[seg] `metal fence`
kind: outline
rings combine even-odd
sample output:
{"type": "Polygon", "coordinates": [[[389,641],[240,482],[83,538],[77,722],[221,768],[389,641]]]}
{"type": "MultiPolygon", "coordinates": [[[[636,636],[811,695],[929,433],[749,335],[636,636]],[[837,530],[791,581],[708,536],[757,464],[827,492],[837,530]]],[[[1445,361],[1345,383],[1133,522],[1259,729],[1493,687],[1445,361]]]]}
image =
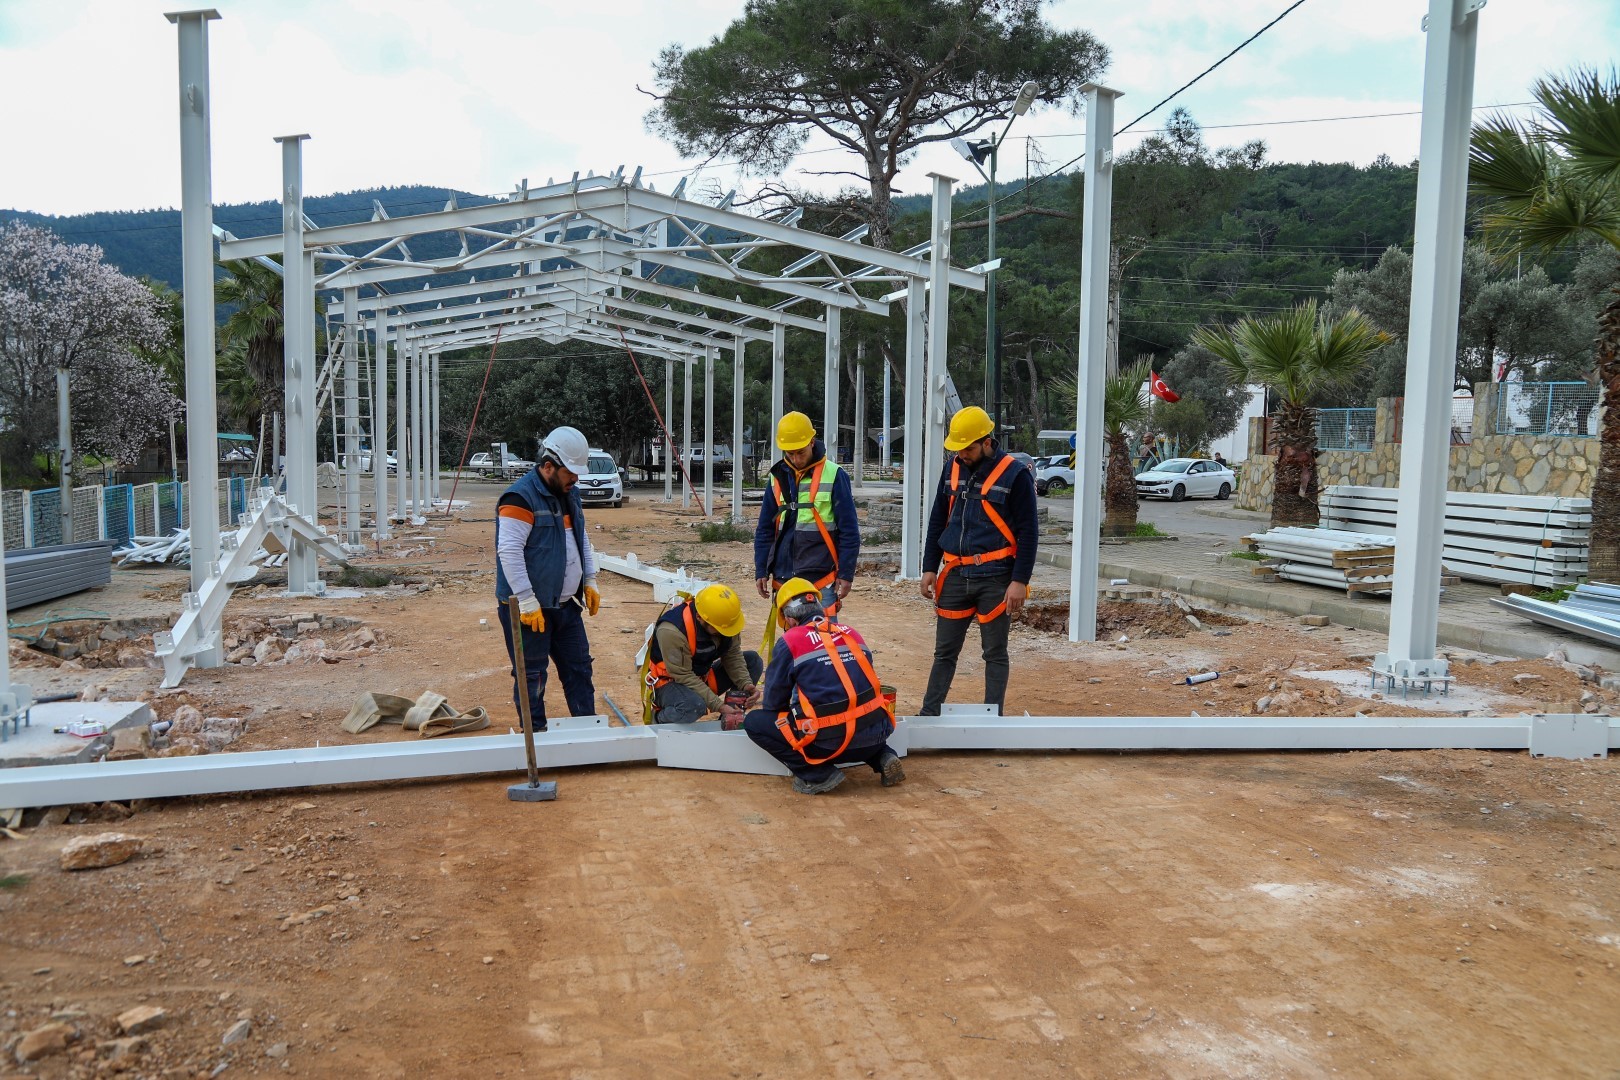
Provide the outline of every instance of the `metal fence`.
{"type": "Polygon", "coordinates": [[[1600,393],[1598,388],[1585,382],[1540,382],[1536,383],[1501,383],[1498,387],[1495,433],[1501,435],[1554,435],[1570,437],[1595,436],[1600,393]]]}
{"type": "Polygon", "coordinates": [[[1335,408],[1318,410],[1317,423],[1317,444],[1319,450],[1347,450],[1366,451],[1372,448],[1375,439],[1377,408],[1335,408]]]}
{"type": "MultiPolygon", "coordinates": [[[[122,543],[139,536],[162,536],[189,525],[188,482],[168,482],[137,485],[125,484],[77,487],[71,492],[74,541],[109,540],[122,543]]],[[[61,492],[56,487],[29,491],[11,490],[0,492],[0,523],[4,529],[4,548],[9,551],[59,544],[63,541],[61,492]]],[[[238,517],[246,512],[250,481],[246,476],[221,479],[218,502],[221,528],[232,528],[238,517]]]]}

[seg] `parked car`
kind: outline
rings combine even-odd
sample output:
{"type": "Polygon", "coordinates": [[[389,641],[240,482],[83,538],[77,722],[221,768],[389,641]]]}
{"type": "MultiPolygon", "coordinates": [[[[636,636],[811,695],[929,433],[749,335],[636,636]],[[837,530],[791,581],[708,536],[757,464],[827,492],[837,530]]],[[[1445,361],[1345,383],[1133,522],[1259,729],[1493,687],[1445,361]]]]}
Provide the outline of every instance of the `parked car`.
{"type": "Polygon", "coordinates": [[[494,465],[491,454],[487,452],[481,452],[472,455],[468,462],[468,469],[482,473],[487,473],[493,471],[494,465]]]}
{"type": "Polygon", "coordinates": [[[622,471],[608,452],[592,447],[589,451],[587,473],[579,477],[578,485],[584,504],[601,504],[616,507],[622,506],[625,500],[622,471]]]}
{"type": "Polygon", "coordinates": [[[1180,501],[1189,497],[1207,497],[1219,500],[1227,499],[1236,486],[1236,475],[1229,469],[1211,460],[1191,458],[1173,458],[1135,476],[1138,498],[1162,497],[1172,501],[1180,501]]]}
{"type": "Polygon", "coordinates": [[[506,466],[503,474],[505,478],[514,479],[520,478],[535,467],[535,462],[519,458],[514,456],[507,459],[506,466]]]}
{"type": "Polygon", "coordinates": [[[1026,453],[1014,451],[1009,451],[1007,455],[1012,458],[1020,464],[1030,469],[1032,473],[1035,471],[1035,459],[1030,455],[1026,453]]]}
{"type": "Polygon", "coordinates": [[[1058,494],[1073,489],[1075,482],[1075,474],[1068,455],[1058,455],[1048,459],[1048,464],[1036,470],[1035,476],[1038,495],[1058,494]]]}

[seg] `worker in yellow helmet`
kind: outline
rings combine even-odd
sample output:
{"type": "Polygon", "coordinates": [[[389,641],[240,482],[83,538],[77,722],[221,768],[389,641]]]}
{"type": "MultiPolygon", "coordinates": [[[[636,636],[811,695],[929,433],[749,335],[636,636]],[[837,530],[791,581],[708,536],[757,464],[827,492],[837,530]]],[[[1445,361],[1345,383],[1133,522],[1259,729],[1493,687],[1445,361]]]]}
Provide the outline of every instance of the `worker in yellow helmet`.
{"type": "Polygon", "coordinates": [[[860,535],[850,479],[828,455],[809,418],[801,412],[789,412],[779,420],[775,442],[784,455],[771,469],[754,538],[756,586],[761,598],[770,599],[776,586],[794,577],[806,578],[821,592],[828,610],[836,613],[837,605],[850,591],[860,548],[860,535]]]}
{"type": "Polygon", "coordinates": [[[656,621],[648,648],[647,684],[652,688],[656,723],[689,723],[703,719],[708,713],[717,712],[729,728],[740,726],[746,706],[755,696],[764,662],[756,651],[743,651],[740,636],[746,624],[740,596],[727,586],[716,584],[701,589],[695,597],[670,609],[656,621]]]}
{"type": "Polygon", "coordinates": [[[969,625],[978,622],[985,669],[985,703],[1003,708],[1009,674],[1008,643],[1011,616],[1023,607],[1034,565],[1038,540],[1036,492],[1030,470],[998,447],[991,418],[983,409],[972,405],[953,415],[944,446],[953,454],[945,466],[933,504],[923,552],[921,594],[935,603],[937,617],[934,659],[919,715],[938,715],[948,693],[969,625]]]}
{"type": "Polygon", "coordinates": [[[802,794],[826,794],[845,780],[839,763],[862,762],[878,773],[885,788],[905,780],[900,758],[885,742],[896,722],[873,666],[870,651],[859,632],[827,616],[819,590],[808,579],[796,578],[783,583],[777,594],[778,621],[784,630],[781,642],[773,650],[760,708],[748,713],[743,725],[748,737],[791,770],[794,790],[802,794]]]}

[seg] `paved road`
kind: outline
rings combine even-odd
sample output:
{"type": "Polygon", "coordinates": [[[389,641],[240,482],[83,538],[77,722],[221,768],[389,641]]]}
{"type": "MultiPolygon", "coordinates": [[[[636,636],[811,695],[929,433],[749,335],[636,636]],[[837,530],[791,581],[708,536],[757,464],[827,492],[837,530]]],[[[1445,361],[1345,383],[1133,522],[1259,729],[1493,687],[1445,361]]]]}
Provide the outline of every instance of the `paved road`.
{"type": "MultiPolygon", "coordinates": [[[[1152,522],[1161,532],[1181,537],[1183,541],[1208,545],[1225,544],[1228,551],[1238,548],[1240,538],[1265,528],[1268,514],[1237,510],[1231,503],[1211,500],[1188,500],[1178,503],[1161,500],[1146,500],[1138,504],[1138,521],[1152,522]]],[[[1041,499],[1055,520],[1073,522],[1073,499],[1068,497],[1041,499]]]]}

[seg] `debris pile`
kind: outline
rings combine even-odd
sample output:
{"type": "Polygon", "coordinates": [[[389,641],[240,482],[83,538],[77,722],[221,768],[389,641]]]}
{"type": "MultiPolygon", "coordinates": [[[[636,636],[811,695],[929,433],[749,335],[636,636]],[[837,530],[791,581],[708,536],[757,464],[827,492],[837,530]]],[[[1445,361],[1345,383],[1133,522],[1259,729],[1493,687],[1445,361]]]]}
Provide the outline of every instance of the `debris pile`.
{"type": "MultiPolygon", "coordinates": [[[[382,636],[355,617],[306,612],[267,618],[247,617],[226,625],[222,640],[226,663],[242,665],[335,663],[367,657],[383,647],[382,636]]],[[[154,653],[152,633],[169,628],[168,620],[148,618],[104,622],[87,620],[57,623],[44,629],[36,640],[26,643],[13,639],[10,647],[13,661],[25,664],[31,660],[55,667],[90,668],[158,668],[163,666],[154,653]]]]}
{"type": "MultiPolygon", "coordinates": [[[[1132,639],[1154,637],[1181,637],[1205,627],[1243,625],[1248,621],[1236,615],[1194,607],[1179,597],[1174,595],[1154,601],[1103,601],[1098,604],[1097,635],[1098,641],[1113,641],[1122,636],[1132,639]]],[[[1069,603],[1026,604],[1014,621],[1041,631],[1068,635],[1069,603]]]]}

